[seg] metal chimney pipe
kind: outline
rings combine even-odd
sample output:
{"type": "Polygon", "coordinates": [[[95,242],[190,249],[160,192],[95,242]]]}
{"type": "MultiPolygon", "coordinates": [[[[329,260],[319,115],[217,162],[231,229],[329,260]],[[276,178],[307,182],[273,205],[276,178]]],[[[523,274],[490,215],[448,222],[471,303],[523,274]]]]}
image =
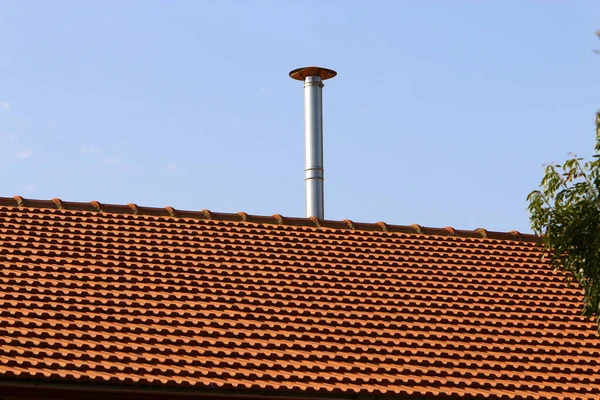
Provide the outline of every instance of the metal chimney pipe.
{"type": "Polygon", "coordinates": [[[323,129],[322,96],[323,81],[335,77],[338,73],[329,69],[311,66],[292,70],[288,75],[294,79],[304,81],[305,105],[305,177],[306,199],[306,216],[324,219],[324,184],[323,151],[323,129]]]}

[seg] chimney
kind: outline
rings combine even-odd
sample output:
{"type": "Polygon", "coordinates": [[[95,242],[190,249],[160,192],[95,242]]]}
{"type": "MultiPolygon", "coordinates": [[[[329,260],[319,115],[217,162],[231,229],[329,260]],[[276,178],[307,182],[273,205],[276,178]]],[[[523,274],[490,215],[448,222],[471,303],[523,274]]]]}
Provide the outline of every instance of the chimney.
{"type": "Polygon", "coordinates": [[[324,219],[324,183],[323,154],[323,131],[322,98],[323,81],[335,77],[337,72],[325,68],[310,66],[293,70],[288,74],[292,79],[304,81],[305,110],[305,176],[306,198],[306,216],[324,219]]]}

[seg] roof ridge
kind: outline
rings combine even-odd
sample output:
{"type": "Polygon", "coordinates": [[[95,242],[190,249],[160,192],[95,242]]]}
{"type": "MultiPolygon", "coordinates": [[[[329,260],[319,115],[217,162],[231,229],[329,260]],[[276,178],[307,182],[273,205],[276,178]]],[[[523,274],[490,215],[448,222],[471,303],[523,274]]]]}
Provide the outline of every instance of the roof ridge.
{"type": "Polygon", "coordinates": [[[56,198],[46,200],[26,199],[20,196],[11,197],[0,197],[0,206],[40,208],[49,209],[83,211],[106,213],[128,214],[182,218],[191,218],[203,220],[211,220],[241,222],[249,222],[278,225],[299,226],[366,231],[395,232],[415,234],[497,239],[530,242],[538,242],[539,238],[536,234],[526,234],[516,231],[504,232],[488,231],[482,228],[471,230],[460,230],[449,227],[440,228],[424,227],[417,224],[407,225],[392,225],[384,222],[366,223],[347,220],[340,221],[319,219],[315,217],[306,218],[302,217],[285,217],[279,214],[268,216],[249,215],[244,212],[232,213],[219,213],[204,209],[200,211],[177,210],[170,206],[162,207],[144,207],[131,203],[126,205],[104,204],[97,201],[85,202],[66,202],[56,198]]]}

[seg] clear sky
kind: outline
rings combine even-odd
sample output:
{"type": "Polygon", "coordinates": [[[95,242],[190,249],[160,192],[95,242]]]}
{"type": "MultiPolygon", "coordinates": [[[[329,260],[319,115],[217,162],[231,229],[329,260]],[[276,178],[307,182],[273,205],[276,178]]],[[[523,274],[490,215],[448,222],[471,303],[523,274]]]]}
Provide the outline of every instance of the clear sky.
{"type": "Polygon", "coordinates": [[[393,1],[183,1],[40,1],[0,0],[0,196],[87,201],[232,212],[266,215],[304,216],[303,84],[288,77],[289,70],[310,64],[336,69],[339,75],[324,87],[325,178],[326,218],[471,229],[530,231],[525,197],[541,180],[544,162],[565,160],[569,151],[588,157],[593,153],[595,112],[600,106],[600,56],[592,53],[600,44],[593,32],[600,28],[600,1],[393,1]]]}

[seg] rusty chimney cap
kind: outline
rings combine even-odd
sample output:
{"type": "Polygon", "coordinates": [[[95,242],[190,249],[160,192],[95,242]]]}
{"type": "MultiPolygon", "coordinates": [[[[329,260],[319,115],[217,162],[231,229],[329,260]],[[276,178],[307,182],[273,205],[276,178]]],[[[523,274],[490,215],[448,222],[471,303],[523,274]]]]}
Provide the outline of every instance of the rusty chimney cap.
{"type": "Polygon", "coordinates": [[[335,77],[338,73],[335,71],[330,69],[314,66],[307,66],[309,67],[304,67],[292,70],[289,74],[290,77],[296,80],[304,81],[305,78],[309,76],[319,76],[323,80],[329,79],[335,77]]]}

